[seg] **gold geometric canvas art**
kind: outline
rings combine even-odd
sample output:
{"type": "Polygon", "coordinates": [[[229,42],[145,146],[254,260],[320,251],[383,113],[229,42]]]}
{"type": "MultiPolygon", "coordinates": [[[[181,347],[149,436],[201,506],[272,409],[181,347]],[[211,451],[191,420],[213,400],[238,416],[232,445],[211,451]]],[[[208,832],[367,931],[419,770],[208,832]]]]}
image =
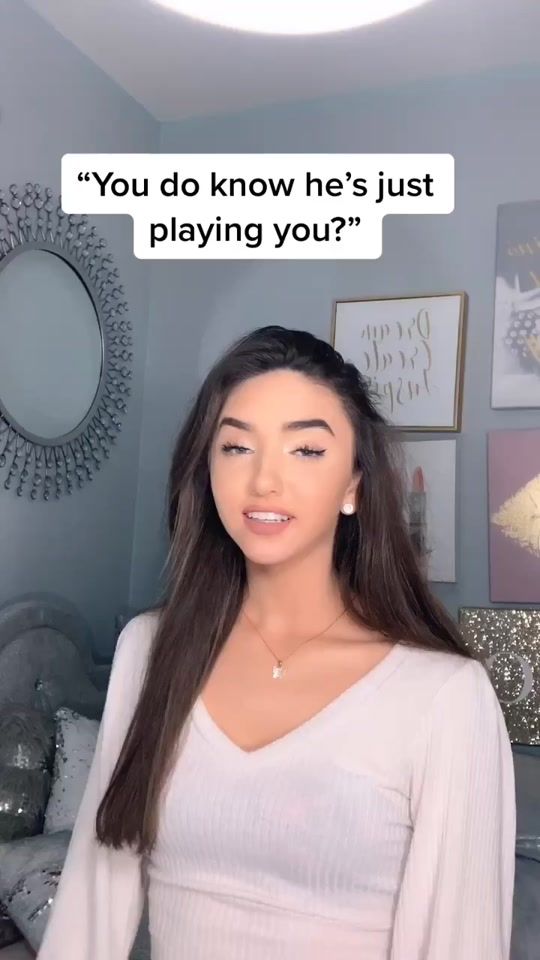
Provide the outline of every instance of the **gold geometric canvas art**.
{"type": "Polygon", "coordinates": [[[540,474],[526,484],[511,497],[492,515],[491,522],[499,527],[505,536],[515,541],[524,549],[540,558],[540,474]]]}
{"type": "Polygon", "coordinates": [[[486,667],[502,708],[511,741],[515,743],[540,745],[540,610],[521,608],[461,608],[459,612],[459,622],[462,635],[468,648],[479,657],[486,667]]]}
{"type": "Polygon", "coordinates": [[[490,598],[492,602],[520,607],[524,604],[540,604],[540,428],[490,431],[488,437],[489,550],[490,598]]]}

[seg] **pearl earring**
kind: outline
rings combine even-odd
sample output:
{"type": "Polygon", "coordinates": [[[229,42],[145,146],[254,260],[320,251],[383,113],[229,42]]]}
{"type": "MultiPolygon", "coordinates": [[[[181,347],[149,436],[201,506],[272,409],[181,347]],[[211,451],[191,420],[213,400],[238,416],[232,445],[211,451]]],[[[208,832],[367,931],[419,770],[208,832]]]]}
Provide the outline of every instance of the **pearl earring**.
{"type": "Polygon", "coordinates": [[[348,502],[344,504],[342,508],[342,512],[346,515],[350,515],[354,513],[355,509],[353,504],[348,502]]]}

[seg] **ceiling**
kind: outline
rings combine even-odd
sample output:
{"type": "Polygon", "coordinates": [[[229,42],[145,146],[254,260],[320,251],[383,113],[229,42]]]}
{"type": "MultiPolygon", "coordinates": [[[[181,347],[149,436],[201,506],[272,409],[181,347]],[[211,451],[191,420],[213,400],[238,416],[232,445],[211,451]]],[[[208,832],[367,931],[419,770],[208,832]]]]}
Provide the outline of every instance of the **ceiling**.
{"type": "Polygon", "coordinates": [[[432,0],[424,6],[389,21],[345,33],[322,36],[294,37],[252,35],[209,26],[176,14],[150,0],[26,0],[30,6],[109,75],[160,121],[176,121],[195,116],[233,112],[260,105],[304,100],[339,93],[399,85],[421,79],[468,74],[491,69],[540,64],[540,0],[432,0]]]}

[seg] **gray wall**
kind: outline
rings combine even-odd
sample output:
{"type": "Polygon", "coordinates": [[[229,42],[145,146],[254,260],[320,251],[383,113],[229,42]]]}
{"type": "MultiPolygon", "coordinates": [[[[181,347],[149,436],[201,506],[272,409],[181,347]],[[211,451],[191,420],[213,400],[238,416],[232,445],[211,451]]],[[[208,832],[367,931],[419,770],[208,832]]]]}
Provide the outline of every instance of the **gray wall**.
{"type": "MultiPolygon", "coordinates": [[[[106,654],[112,650],[114,619],[117,608],[128,603],[148,312],[149,265],[136,260],[132,252],[132,226],[130,218],[97,217],[93,220],[115,258],[131,309],[135,340],[134,389],[123,430],[110,460],[91,484],[58,501],[32,502],[0,487],[0,604],[29,591],[52,593],[68,598],[86,616],[94,631],[97,653],[106,654]]],[[[0,0],[0,188],[30,180],[60,190],[60,162],[63,152],[152,151],[158,146],[159,125],[134,101],[19,0],[0,0]]],[[[2,470],[0,484],[6,478],[2,470]]]]}
{"type": "Polygon", "coordinates": [[[539,198],[538,159],[540,155],[540,72],[525,70],[412,86],[398,90],[336,98],[308,104],[254,110],[242,114],[162,126],[161,149],[165,152],[310,152],[386,152],[450,151],[456,158],[456,210],[451,216],[394,217],[385,221],[383,257],[379,261],[303,263],[299,262],[163,263],[153,264],[149,336],[131,591],[134,604],[145,604],[153,599],[164,554],[164,487],[170,452],[177,427],[208,366],[232,337],[269,321],[306,329],[329,339],[332,300],[337,297],[468,291],[470,302],[463,431],[458,444],[458,583],[436,588],[453,613],[460,604],[489,604],[486,487],[486,431],[492,428],[538,426],[539,411],[491,411],[490,390],[496,208],[500,202],[539,198]]]}
{"type": "Polygon", "coordinates": [[[135,330],[134,392],[117,449],[93,483],[58,502],[33,503],[0,489],[0,604],[29,591],[60,594],[75,604],[92,624],[97,654],[107,655],[112,650],[114,614],[129,601],[135,608],[154,601],[165,554],[164,506],[166,477],[173,440],[187,408],[211,362],[235,336],[269,321],[302,327],[329,339],[332,300],[338,297],[467,290],[470,300],[463,435],[459,438],[458,537],[458,583],[437,588],[449,606],[488,603],[485,434],[488,429],[538,425],[538,411],[492,411],[489,406],[496,207],[501,202],[540,197],[538,184],[540,72],[531,70],[412,86],[397,90],[259,110],[159,127],[133,100],[19,0],[0,0],[0,188],[30,180],[60,189],[60,159],[64,152],[313,151],[450,151],[456,158],[457,181],[456,212],[448,217],[391,218],[385,223],[384,254],[380,261],[311,263],[289,262],[143,263],[133,257],[131,220],[118,217],[94,218],[114,255],[125,286],[135,330]]]}

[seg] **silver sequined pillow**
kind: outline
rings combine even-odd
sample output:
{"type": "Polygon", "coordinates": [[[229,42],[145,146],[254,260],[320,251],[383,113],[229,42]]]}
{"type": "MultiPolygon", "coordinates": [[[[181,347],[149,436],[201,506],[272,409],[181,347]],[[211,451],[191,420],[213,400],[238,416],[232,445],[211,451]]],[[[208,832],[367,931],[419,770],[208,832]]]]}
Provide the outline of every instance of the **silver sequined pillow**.
{"type": "Polygon", "coordinates": [[[39,835],[14,841],[6,844],[0,844],[0,898],[4,904],[11,919],[32,947],[37,952],[50,914],[50,910],[67,853],[71,836],[69,830],[47,836],[39,835]]]}
{"type": "Polygon", "coordinates": [[[60,708],[56,713],[56,749],[54,767],[53,783],[45,815],[44,834],[73,829],[86,784],[96,746],[99,729],[99,721],[83,717],[69,708],[60,708]]]}

